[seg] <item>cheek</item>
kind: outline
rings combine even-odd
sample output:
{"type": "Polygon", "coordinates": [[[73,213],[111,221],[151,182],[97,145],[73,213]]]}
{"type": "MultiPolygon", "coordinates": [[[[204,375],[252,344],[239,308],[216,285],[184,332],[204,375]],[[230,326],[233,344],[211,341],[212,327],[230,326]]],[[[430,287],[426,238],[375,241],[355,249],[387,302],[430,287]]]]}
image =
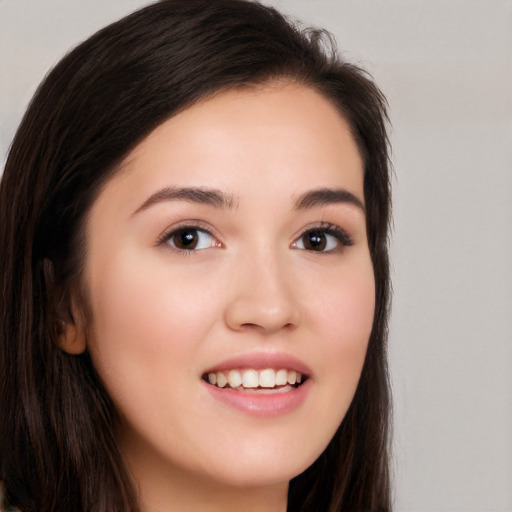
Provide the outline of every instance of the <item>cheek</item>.
{"type": "Polygon", "coordinates": [[[199,344],[217,316],[215,301],[206,291],[201,282],[201,276],[194,277],[194,282],[177,274],[173,267],[160,264],[156,261],[150,261],[143,265],[131,254],[119,254],[112,264],[106,263],[93,269],[91,273],[91,304],[94,321],[92,338],[89,346],[95,365],[112,394],[122,394],[124,389],[129,390],[125,394],[135,393],[141,400],[153,393],[152,385],[164,386],[175,384],[176,378],[182,378],[185,372],[193,373],[193,357],[199,344]]]}
{"type": "Polygon", "coordinates": [[[318,284],[319,291],[311,311],[311,320],[317,328],[325,333],[325,339],[329,340],[332,345],[332,349],[360,351],[365,350],[371,331],[375,308],[375,285],[371,261],[369,257],[360,259],[356,265],[348,265],[318,284]]]}
{"type": "Polygon", "coordinates": [[[334,433],[346,412],[354,395],[365,359],[368,343],[372,328],[375,308],[375,286],[371,262],[363,259],[361,264],[353,267],[347,272],[341,272],[336,278],[332,277],[328,282],[322,283],[323,294],[318,297],[311,313],[318,341],[318,349],[322,355],[319,363],[320,371],[331,392],[324,395],[325,401],[319,405],[319,409],[337,411],[332,417],[333,422],[331,428],[334,433]]]}

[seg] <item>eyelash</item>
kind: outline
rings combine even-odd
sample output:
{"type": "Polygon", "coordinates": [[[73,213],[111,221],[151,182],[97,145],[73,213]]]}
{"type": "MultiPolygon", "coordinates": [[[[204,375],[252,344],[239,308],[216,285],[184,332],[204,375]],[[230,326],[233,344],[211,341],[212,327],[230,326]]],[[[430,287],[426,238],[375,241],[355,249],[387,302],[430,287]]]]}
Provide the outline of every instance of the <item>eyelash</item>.
{"type": "Polygon", "coordinates": [[[345,247],[349,247],[353,245],[353,241],[346,231],[333,224],[327,223],[322,223],[318,225],[310,227],[304,231],[301,234],[292,245],[296,248],[297,244],[307,236],[317,233],[334,237],[340,245],[332,249],[316,251],[312,250],[304,249],[301,250],[308,250],[308,252],[314,252],[324,254],[328,254],[341,251],[345,247]]]}
{"type": "MultiPolygon", "coordinates": [[[[318,224],[320,225],[310,227],[302,232],[298,238],[292,243],[292,247],[307,251],[327,254],[340,251],[345,247],[349,247],[353,245],[353,241],[346,231],[333,224],[325,223],[318,224]],[[311,249],[302,248],[298,248],[297,244],[307,236],[316,232],[320,234],[334,237],[341,246],[336,247],[332,249],[316,251],[311,249]]],[[[156,243],[157,246],[166,246],[178,253],[184,255],[189,255],[205,249],[183,249],[170,245],[169,241],[175,236],[189,232],[197,232],[205,234],[212,238],[213,240],[217,240],[217,237],[211,233],[210,228],[204,226],[198,223],[193,224],[187,224],[173,228],[163,233],[158,239],[156,243]]],[[[210,247],[219,247],[223,244],[217,241],[210,247]]]]}
{"type": "MultiPolygon", "coordinates": [[[[211,232],[211,228],[207,227],[196,221],[191,224],[184,224],[180,226],[174,226],[170,229],[164,232],[158,239],[155,245],[160,246],[165,246],[178,253],[184,255],[190,255],[203,249],[181,249],[173,246],[169,243],[172,238],[180,233],[193,232],[199,232],[209,236],[216,241],[217,237],[211,232]]],[[[221,245],[220,242],[215,242],[211,247],[217,247],[221,245]]]]}

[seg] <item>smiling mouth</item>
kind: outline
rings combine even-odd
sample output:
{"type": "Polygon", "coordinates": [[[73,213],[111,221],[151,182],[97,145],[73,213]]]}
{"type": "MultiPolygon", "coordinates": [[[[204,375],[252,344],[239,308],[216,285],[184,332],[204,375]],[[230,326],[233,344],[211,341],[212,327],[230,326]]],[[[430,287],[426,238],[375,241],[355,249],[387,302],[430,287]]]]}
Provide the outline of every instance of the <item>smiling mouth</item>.
{"type": "Polygon", "coordinates": [[[209,372],[204,374],[202,378],[211,385],[220,388],[232,389],[240,391],[247,391],[265,394],[266,393],[282,393],[291,391],[301,386],[308,378],[295,370],[266,368],[259,370],[249,368],[247,369],[234,369],[225,371],[209,372]]]}

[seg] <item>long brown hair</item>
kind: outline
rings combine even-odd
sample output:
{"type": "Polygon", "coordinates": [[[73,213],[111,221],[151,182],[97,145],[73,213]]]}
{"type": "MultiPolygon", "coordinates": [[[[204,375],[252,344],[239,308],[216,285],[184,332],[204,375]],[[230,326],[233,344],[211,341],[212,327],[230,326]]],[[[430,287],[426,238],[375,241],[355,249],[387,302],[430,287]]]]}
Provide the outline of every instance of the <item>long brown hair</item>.
{"type": "Polygon", "coordinates": [[[285,79],[310,86],[326,97],[348,121],[365,163],[364,189],[367,212],[367,230],[376,283],[376,311],[366,359],[353,402],[338,431],[318,461],[290,482],[288,512],[390,511],[388,461],[389,393],[386,360],[386,348],[389,284],[387,241],[390,210],[390,197],[386,105],[384,97],[365,72],[340,58],[329,35],[319,30],[301,30],[272,8],[241,0],[168,0],[155,3],[101,30],[72,51],[51,71],[36,93],[17,132],[9,154],[0,188],[0,377],[0,479],[5,481],[10,501],[24,512],[138,512],[135,488],[123,464],[116,441],[116,412],[86,352],[76,357],[63,352],[56,345],[60,319],[69,309],[69,289],[79,283],[84,259],[84,219],[98,193],[128,152],[157,126],[184,108],[221,90],[285,79]]]}

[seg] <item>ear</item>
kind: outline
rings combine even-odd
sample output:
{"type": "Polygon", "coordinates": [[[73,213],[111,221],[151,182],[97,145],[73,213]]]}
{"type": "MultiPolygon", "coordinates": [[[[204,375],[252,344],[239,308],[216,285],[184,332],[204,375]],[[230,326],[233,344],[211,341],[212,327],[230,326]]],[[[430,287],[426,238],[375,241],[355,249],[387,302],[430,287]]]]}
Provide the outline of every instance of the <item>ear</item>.
{"type": "Polygon", "coordinates": [[[60,305],[57,308],[58,321],[59,325],[58,333],[56,337],[56,343],[59,348],[68,354],[77,355],[83,353],[86,349],[86,323],[82,303],[78,298],[79,292],[76,286],[72,286],[71,289],[67,289],[61,297],[60,305]]]}
{"type": "Polygon", "coordinates": [[[45,259],[43,263],[43,268],[47,294],[47,304],[51,312],[47,320],[53,332],[53,338],[54,342],[60,349],[69,354],[76,355],[83,353],[86,348],[86,327],[85,316],[81,307],[81,303],[78,299],[78,291],[76,286],[63,288],[65,287],[55,285],[55,276],[54,265],[49,259],[45,259]]]}
{"type": "MultiPolygon", "coordinates": [[[[82,354],[86,348],[86,341],[85,328],[82,321],[81,315],[77,315],[75,310],[70,317],[62,321],[61,331],[57,339],[57,344],[62,351],[74,355],[82,354]]],[[[71,309],[76,310],[73,306],[71,309]]]]}

